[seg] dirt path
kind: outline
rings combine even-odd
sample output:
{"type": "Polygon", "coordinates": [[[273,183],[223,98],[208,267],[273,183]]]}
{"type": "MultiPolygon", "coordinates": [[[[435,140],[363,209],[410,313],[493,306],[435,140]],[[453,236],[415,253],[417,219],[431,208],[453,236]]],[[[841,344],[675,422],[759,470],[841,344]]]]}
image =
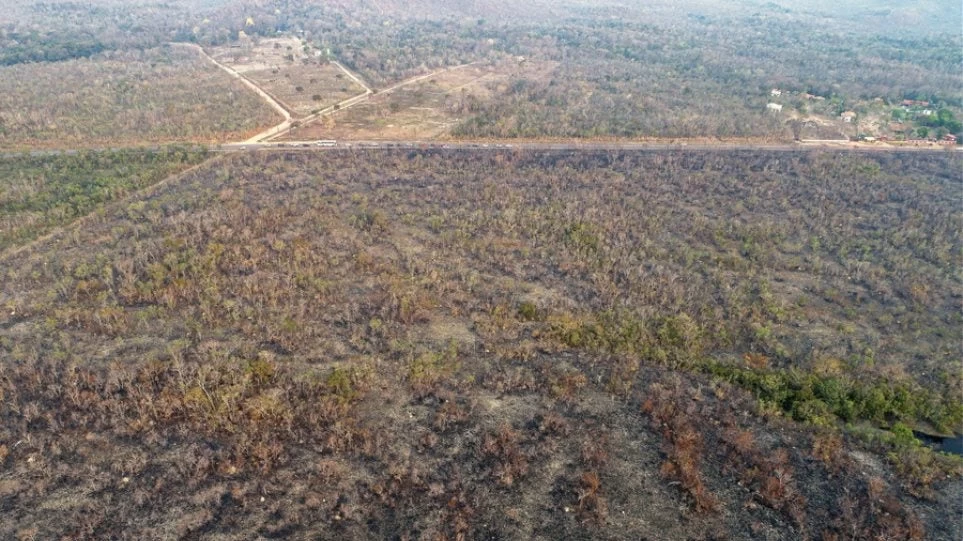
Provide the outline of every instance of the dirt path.
{"type": "Polygon", "coordinates": [[[238,80],[243,84],[255,92],[263,99],[284,118],[283,122],[269,129],[254,136],[246,141],[248,143],[256,143],[283,132],[290,128],[294,120],[291,113],[282,103],[267,92],[254,82],[234,69],[219,62],[208,54],[203,48],[195,44],[179,43],[171,43],[174,45],[191,48],[198,52],[204,57],[232,77],[238,80]]]}
{"type": "Polygon", "coordinates": [[[335,61],[330,62],[338,67],[342,72],[365,90],[365,93],[370,94],[374,92],[371,88],[366,85],[359,77],[354,74],[339,62],[335,61]]]}
{"type": "Polygon", "coordinates": [[[378,94],[387,94],[406,86],[425,80],[443,73],[465,68],[474,65],[481,63],[479,62],[472,62],[474,63],[469,63],[438,70],[431,73],[415,77],[401,82],[395,85],[375,93],[378,94]]]}
{"type": "MultiPolygon", "coordinates": [[[[339,62],[333,62],[355,81],[365,89],[365,93],[354,97],[329,107],[296,121],[298,126],[304,126],[326,116],[342,111],[367,100],[371,97],[391,93],[399,89],[447,72],[465,68],[480,63],[475,62],[438,70],[427,74],[411,78],[379,91],[373,91],[366,85],[347,70],[339,62]]],[[[266,137],[261,137],[256,140],[251,140],[244,143],[269,142],[287,133],[294,125],[290,123],[286,128],[275,131],[266,137]]]]}
{"type": "Polygon", "coordinates": [[[456,66],[436,71],[400,82],[388,88],[375,92],[363,80],[337,61],[332,62],[349,78],[364,89],[363,93],[333,105],[315,113],[302,118],[294,118],[291,111],[281,102],[250,79],[232,68],[221,63],[208,54],[203,48],[195,44],[181,43],[172,43],[171,46],[180,46],[190,48],[196,51],[219,68],[241,82],[260,96],[285,119],[282,122],[236,145],[247,145],[268,142],[289,132],[293,127],[305,125],[325,116],[344,110],[365,101],[374,95],[386,94],[446,72],[464,68],[479,63],[475,62],[456,66]]]}
{"type": "Polygon", "coordinates": [[[282,115],[284,121],[238,144],[254,144],[271,140],[285,134],[296,125],[308,123],[340,109],[349,107],[365,99],[375,92],[359,78],[339,62],[332,62],[349,78],[364,89],[363,93],[343,101],[306,117],[296,119],[285,105],[250,79],[232,68],[221,63],[212,57],[198,45],[182,43],[172,43],[172,45],[188,47],[195,50],[215,65],[254,91],[265,100],[268,104],[282,115]]]}

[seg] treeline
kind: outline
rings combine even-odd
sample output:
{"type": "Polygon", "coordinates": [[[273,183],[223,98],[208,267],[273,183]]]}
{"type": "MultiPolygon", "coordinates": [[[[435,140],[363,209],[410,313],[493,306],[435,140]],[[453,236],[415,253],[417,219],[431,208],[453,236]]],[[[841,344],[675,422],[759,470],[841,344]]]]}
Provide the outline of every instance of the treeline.
{"type": "Polygon", "coordinates": [[[2,39],[3,44],[0,48],[0,65],[10,65],[29,62],[53,62],[93,56],[106,50],[110,47],[94,36],[88,35],[42,34],[36,33],[22,34],[14,32],[5,34],[2,39]]]}
{"type": "Polygon", "coordinates": [[[567,24],[519,32],[506,28],[499,36],[500,50],[534,61],[557,62],[557,67],[546,77],[518,78],[500,98],[481,103],[472,116],[454,130],[457,135],[506,137],[559,136],[764,136],[787,138],[790,134],[783,115],[765,114],[771,88],[819,95],[843,104],[878,98],[897,103],[907,95],[939,96],[941,105],[956,107],[963,103],[957,66],[962,59],[953,41],[939,43],[923,38],[916,42],[883,40],[866,47],[865,36],[849,36],[839,28],[814,26],[796,21],[729,17],[687,18],[674,27],[624,21],[575,20],[567,24]],[[906,48],[897,59],[894,53],[897,44],[906,48]],[[761,25],[768,27],[765,33],[752,31],[761,25]],[[829,49],[820,44],[833,43],[829,49]]]}
{"type": "Polygon", "coordinates": [[[960,120],[956,119],[955,115],[951,110],[945,109],[939,109],[936,114],[925,116],[919,116],[916,121],[923,126],[934,128],[941,128],[950,133],[956,134],[963,130],[963,124],[960,120]]]}

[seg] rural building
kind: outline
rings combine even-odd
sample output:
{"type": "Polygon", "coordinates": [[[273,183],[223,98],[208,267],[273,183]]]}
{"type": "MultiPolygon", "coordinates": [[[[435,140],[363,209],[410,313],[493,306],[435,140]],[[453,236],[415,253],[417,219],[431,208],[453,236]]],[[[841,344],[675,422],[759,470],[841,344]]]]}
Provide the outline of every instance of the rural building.
{"type": "Polygon", "coordinates": [[[770,93],[771,95],[777,97],[782,95],[782,91],[778,89],[772,89],[770,93]]]}
{"type": "Polygon", "coordinates": [[[904,99],[901,103],[903,107],[929,107],[930,103],[929,101],[917,100],[904,99]]]}
{"type": "Polygon", "coordinates": [[[943,137],[942,141],[946,143],[951,143],[955,144],[957,141],[957,137],[952,134],[948,134],[943,137]]]}
{"type": "Polygon", "coordinates": [[[768,103],[767,105],[767,109],[774,112],[778,112],[782,111],[783,105],[774,103],[768,103]]]}
{"type": "Polygon", "coordinates": [[[856,119],[857,115],[855,112],[849,111],[841,113],[840,118],[844,121],[842,122],[851,123],[856,119]]]}

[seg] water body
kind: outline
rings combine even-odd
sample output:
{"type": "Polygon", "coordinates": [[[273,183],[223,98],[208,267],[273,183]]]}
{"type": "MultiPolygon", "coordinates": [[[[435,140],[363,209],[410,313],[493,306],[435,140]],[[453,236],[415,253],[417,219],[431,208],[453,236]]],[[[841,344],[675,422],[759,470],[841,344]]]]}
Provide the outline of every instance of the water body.
{"type": "Polygon", "coordinates": [[[925,444],[939,451],[956,455],[963,456],[963,435],[957,435],[950,437],[943,437],[914,431],[914,435],[925,444]]]}

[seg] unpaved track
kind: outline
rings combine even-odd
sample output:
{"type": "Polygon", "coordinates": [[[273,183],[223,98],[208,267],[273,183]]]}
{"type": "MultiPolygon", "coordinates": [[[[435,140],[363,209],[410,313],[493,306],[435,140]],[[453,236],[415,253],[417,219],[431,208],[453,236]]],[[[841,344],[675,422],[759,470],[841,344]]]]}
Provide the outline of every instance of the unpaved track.
{"type": "Polygon", "coordinates": [[[289,110],[281,103],[258,85],[245,76],[233,69],[221,63],[212,57],[201,47],[195,44],[181,43],[172,43],[173,46],[180,46],[190,48],[198,52],[205,58],[234,78],[240,80],[243,84],[251,89],[259,95],[287,121],[291,120],[292,116],[289,110]]]}
{"type": "MultiPolygon", "coordinates": [[[[378,91],[373,91],[339,63],[333,62],[367,91],[363,94],[356,96],[296,121],[299,126],[305,126],[323,117],[342,111],[367,100],[374,96],[389,94],[399,89],[447,72],[463,68],[480,63],[477,62],[459,65],[439,70],[400,82],[388,88],[378,91]]],[[[272,129],[273,133],[265,137],[245,142],[247,144],[260,142],[265,143],[275,140],[288,132],[294,126],[289,124],[285,129],[277,130],[272,129]]]]}
{"type": "Polygon", "coordinates": [[[366,85],[361,79],[346,68],[339,62],[335,61],[330,62],[338,67],[347,76],[364,89],[366,94],[370,94],[374,92],[371,88],[366,85]]]}
{"type": "Polygon", "coordinates": [[[377,94],[385,94],[390,93],[398,89],[430,78],[440,74],[465,68],[474,65],[481,63],[479,62],[473,62],[442,69],[431,73],[411,78],[381,91],[377,92],[377,94]]]}
{"type": "Polygon", "coordinates": [[[244,75],[238,72],[232,68],[221,63],[212,57],[201,47],[195,44],[177,43],[171,44],[191,48],[198,52],[204,57],[234,78],[237,79],[260,96],[284,118],[283,122],[248,139],[245,143],[254,143],[265,140],[278,134],[286,132],[291,127],[294,120],[290,111],[279,101],[253,81],[244,75]]]}
{"type": "Polygon", "coordinates": [[[293,141],[225,144],[209,149],[214,152],[250,151],[279,149],[284,150],[322,151],[327,150],[373,150],[406,149],[461,151],[471,150],[496,151],[513,150],[536,151],[563,151],[567,152],[588,151],[650,151],[699,152],[706,151],[729,152],[737,151],[792,152],[829,151],[865,153],[897,153],[902,152],[925,153],[963,153],[963,147],[889,147],[861,144],[766,143],[731,141],[712,142],[660,141],[524,141],[499,140],[495,141],[401,140],[342,140],[321,144],[309,141],[293,141]]]}
{"type": "Polygon", "coordinates": [[[276,138],[286,133],[296,125],[306,124],[335,111],[352,106],[375,93],[357,76],[338,62],[333,62],[345,75],[364,89],[363,93],[343,101],[306,117],[296,119],[292,116],[292,112],[277,99],[262,88],[255,82],[232,68],[221,63],[208,54],[203,48],[195,44],[177,43],[171,44],[192,48],[234,78],[239,80],[259,95],[273,108],[283,116],[284,121],[252,137],[240,144],[255,144],[276,138]]]}

